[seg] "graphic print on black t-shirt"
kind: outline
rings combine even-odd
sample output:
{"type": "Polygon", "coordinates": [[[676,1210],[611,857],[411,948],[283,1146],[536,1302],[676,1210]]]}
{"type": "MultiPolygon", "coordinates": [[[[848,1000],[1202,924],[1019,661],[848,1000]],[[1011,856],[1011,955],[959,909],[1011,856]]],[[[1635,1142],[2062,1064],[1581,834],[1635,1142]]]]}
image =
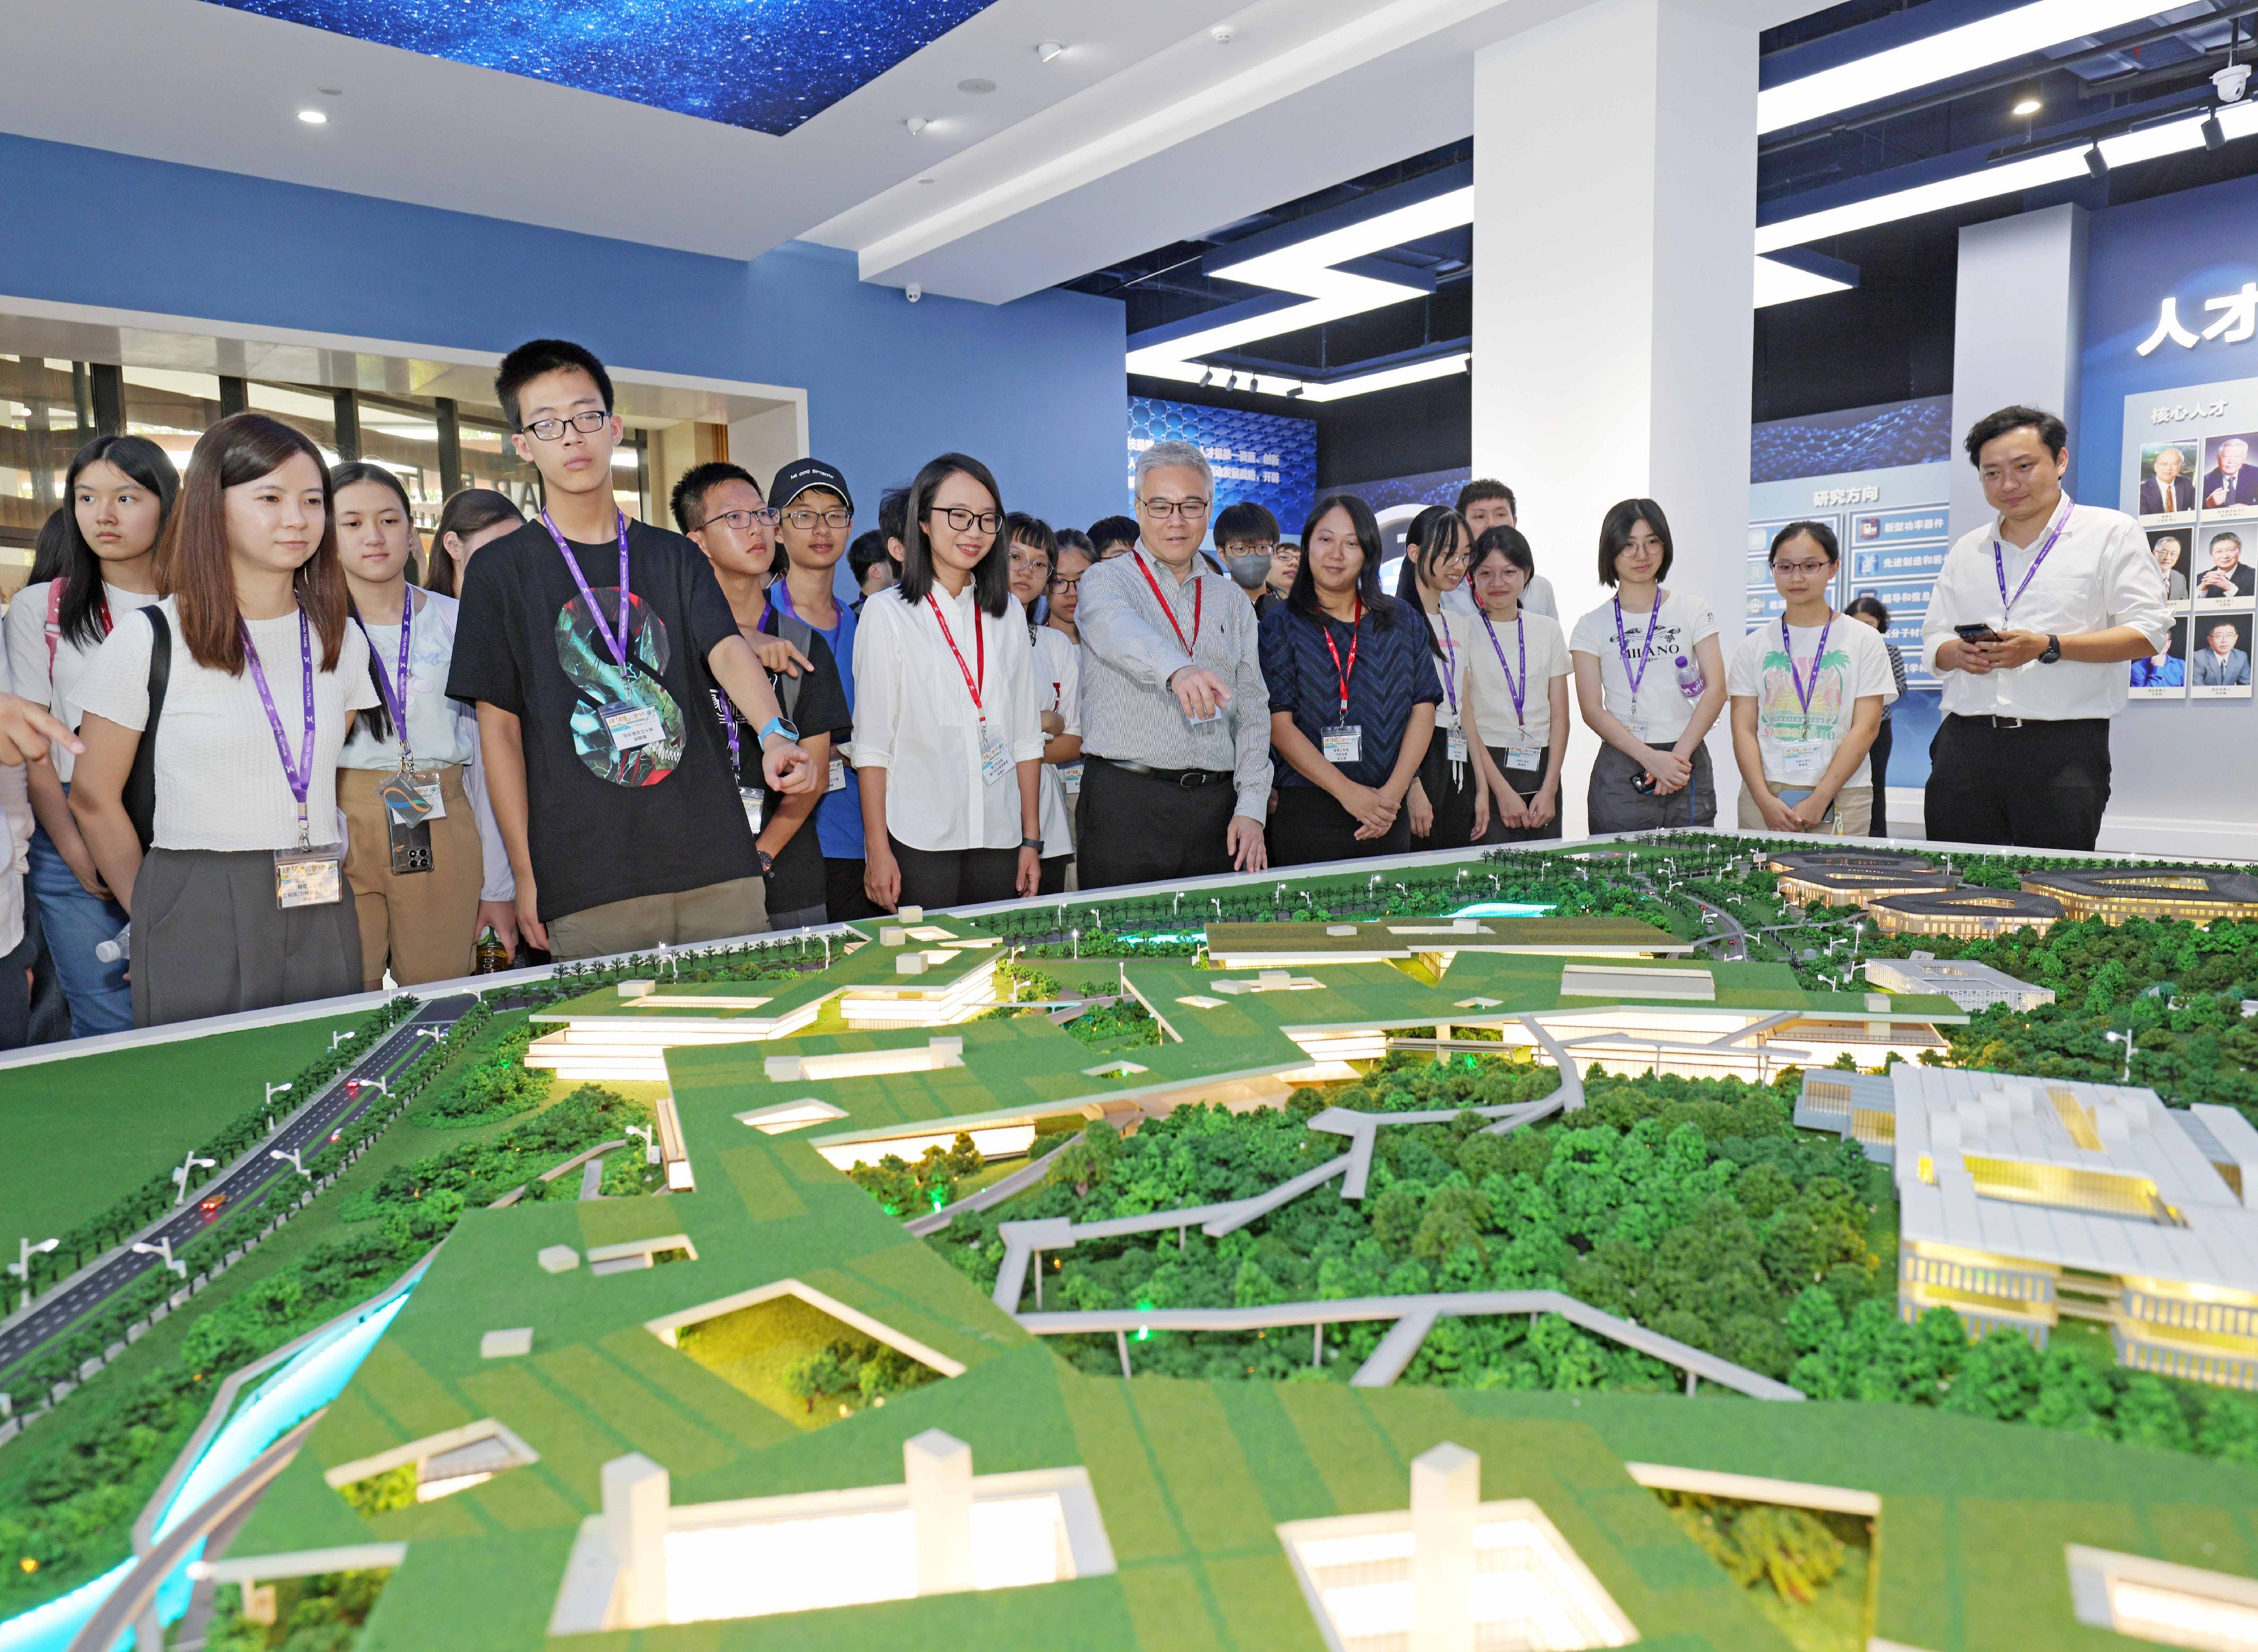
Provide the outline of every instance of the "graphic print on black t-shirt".
{"type": "MultiPolygon", "coordinates": [[[[680,709],[660,679],[669,664],[669,641],[664,623],[640,598],[629,593],[628,668],[617,664],[594,624],[584,599],[575,593],[559,611],[554,630],[560,665],[579,692],[571,720],[575,748],[583,763],[600,778],[627,786],[650,785],[667,778],[681,762],[685,730],[680,709]],[[629,751],[618,750],[600,713],[602,707],[621,704],[656,712],[665,731],[661,741],[629,751]]],[[[615,585],[593,591],[608,624],[616,623],[618,592],[615,585]]]]}

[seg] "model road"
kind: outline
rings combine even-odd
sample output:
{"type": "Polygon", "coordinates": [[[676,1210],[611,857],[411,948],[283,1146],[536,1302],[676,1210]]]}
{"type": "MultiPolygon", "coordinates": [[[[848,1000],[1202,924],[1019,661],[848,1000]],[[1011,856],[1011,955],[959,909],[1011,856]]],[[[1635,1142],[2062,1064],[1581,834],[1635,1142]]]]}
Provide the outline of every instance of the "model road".
{"type": "MultiPolygon", "coordinates": [[[[274,1132],[260,1142],[249,1158],[231,1170],[204,1183],[148,1228],[132,1236],[132,1242],[169,1241],[176,1252],[280,1178],[300,1179],[288,1162],[269,1157],[275,1149],[295,1151],[309,1160],[324,1146],[330,1133],[365,1112],[381,1092],[366,1088],[349,1095],[349,1081],[392,1078],[409,1065],[427,1041],[420,1029],[446,1031],[477,1001],[474,995],[464,994],[428,1001],[274,1132]]],[[[47,1342],[69,1335],[79,1322],[162,1261],[156,1254],[133,1251],[128,1244],[0,1331],[0,1368],[38,1352],[47,1342]]],[[[18,1408],[30,1396],[18,1396],[18,1408]]]]}

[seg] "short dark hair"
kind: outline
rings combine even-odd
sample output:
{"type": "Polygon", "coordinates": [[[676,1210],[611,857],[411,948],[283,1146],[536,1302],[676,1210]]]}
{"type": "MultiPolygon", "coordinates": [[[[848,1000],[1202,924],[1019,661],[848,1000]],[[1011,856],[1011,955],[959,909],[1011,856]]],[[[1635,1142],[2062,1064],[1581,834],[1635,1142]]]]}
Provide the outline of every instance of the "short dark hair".
{"type": "Polygon", "coordinates": [[[1963,443],[1970,464],[1980,467],[1980,450],[1992,441],[2017,429],[2032,428],[2052,456],[2059,459],[2067,447],[2068,431],[2064,420],[2053,413],[2016,403],[1999,409],[1978,420],[1969,430],[1963,443]]]}
{"type": "MultiPolygon", "coordinates": [[[[1373,617],[1376,628],[1386,629],[1394,624],[1398,605],[1381,590],[1379,571],[1384,542],[1368,502],[1356,494],[1343,492],[1326,495],[1316,500],[1301,531],[1304,545],[1317,525],[1337,508],[1347,514],[1362,550],[1363,561],[1358,581],[1358,592],[1364,607],[1373,617]]],[[[1324,614],[1316,597],[1312,559],[1305,555],[1298,566],[1287,600],[1291,610],[1312,620],[1321,620],[1324,614]]]]}
{"type": "Polygon", "coordinates": [[[1013,512],[1008,514],[1004,524],[1004,536],[1007,542],[1022,542],[1041,549],[1055,569],[1057,555],[1056,535],[1047,522],[1027,513],[1013,512]]]}
{"type": "MultiPolygon", "coordinates": [[[[60,568],[51,577],[67,579],[58,617],[61,635],[84,648],[97,647],[103,640],[102,614],[106,610],[102,561],[85,539],[75,517],[75,488],[82,473],[96,463],[108,463],[155,497],[159,505],[159,541],[162,541],[180,487],[180,477],[169,455],[154,442],[139,436],[111,434],[95,436],[76,452],[67,471],[59,528],[60,568]]],[[[43,526],[39,548],[45,551],[47,534],[43,526]]]]}
{"type": "Polygon", "coordinates": [[[497,399],[512,431],[522,431],[518,400],[520,391],[532,379],[551,372],[575,367],[586,372],[594,382],[607,413],[614,408],[614,386],[601,362],[586,348],[569,341],[548,338],[528,341],[508,352],[499,367],[494,382],[497,399]]]}
{"type": "Polygon", "coordinates": [[[1054,562],[1054,570],[1056,566],[1057,557],[1070,549],[1081,554],[1093,563],[1097,559],[1096,549],[1087,535],[1076,528],[1064,528],[1054,530],[1056,548],[1054,562]]]}
{"type": "Polygon", "coordinates": [[[1780,528],[1771,540],[1767,558],[1768,567],[1775,562],[1781,549],[1789,541],[1799,536],[1808,536],[1820,546],[1830,564],[1840,563],[1839,542],[1832,527],[1822,521],[1806,520],[1792,522],[1780,528]]]}
{"type": "Polygon", "coordinates": [[[1275,543],[1279,535],[1279,525],[1274,514],[1259,503],[1243,500],[1227,507],[1214,517],[1213,541],[1218,548],[1234,542],[1275,543]]]}
{"type": "Polygon", "coordinates": [[[1093,521],[1088,531],[1094,548],[1102,554],[1106,547],[1118,543],[1133,546],[1140,536],[1140,530],[1134,518],[1124,515],[1110,515],[1093,521]]]}
{"type": "MultiPolygon", "coordinates": [[[[981,485],[989,493],[997,511],[1004,510],[1000,491],[990,469],[976,458],[959,453],[947,453],[926,464],[905,492],[904,567],[897,589],[901,599],[913,606],[925,600],[936,581],[924,524],[935,490],[952,475],[964,474],[981,485]]],[[[1011,604],[1007,537],[1000,527],[989,549],[971,572],[977,607],[992,617],[1002,617],[1011,604]]]]}
{"type": "Polygon", "coordinates": [[[1886,634],[1892,621],[1889,608],[1872,592],[1862,592],[1856,595],[1845,606],[1843,612],[1853,617],[1870,616],[1878,620],[1880,629],[1886,634]]]}
{"type": "Polygon", "coordinates": [[[451,597],[457,596],[458,571],[453,555],[446,549],[444,542],[450,532],[464,539],[504,521],[524,522],[523,513],[508,496],[495,490],[480,487],[465,487],[446,498],[431,534],[425,581],[426,588],[451,597]]]}
{"type": "Polygon", "coordinates": [[[684,473],[670,493],[670,508],[679,531],[685,535],[705,523],[704,500],[707,493],[729,480],[742,481],[753,487],[756,496],[765,500],[766,495],[757,480],[745,468],[724,459],[701,463],[684,473]]]}
{"type": "Polygon", "coordinates": [[[1453,508],[1463,517],[1473,504],[1482,500],[1502,499],[1516,519],[1518,514],[1516,496],[1511,488],[1494,478],[1473,479],[1460,487],[1453,508]]]}
{"type": "Polygon", "coordinates": [[[1528,576],[1534,576],[1533,551],[1527,539],[1517,528],[1500,524],[1484,531],[1473,547],[1469,564],[1469,579],[1474,569],[1493,556],[1502,556],[1528,576]]]}
{"type": "Polygon", "coordinates": [[[883,563],[889,565],[896,578],[899,577],[899,565],[894,562],[887,548],[885,535],[882,529],[871,529],[859,535],[850,545],[848,555],[851,573],[859,585],[871,570],[883,563]]]}
{"type": "Polygon", "coordinates": [[[900,542],[905,539],[908,486],[898,486],[884,490],[879,501],[877,530],[884,539],[900,542]]]}
{"type": "Polygon", "coordinates": [[[1600,533],[1598,549],[1598,573],[1601,585],[1612,587],[1617,585],[1616,560],[1628,542],[1635,526],[1644,521],[1662,542],[1663,558],[1656,577],[1658,585],[1666,578],[1674,558],[1674,546],[1666,518],[1658,502],[1646,499],[1632,499],[1620,501],[1606,513],[1600,533]]]}
{"type": "Polygon", "coordinates": [[[2207,542],[2205,548],[2207,551],[2222,541],[2231,541],[2239,550],[2242,548],[2242,542],[2238,535],[2231,531],[2214,534],[2207,542]]]}

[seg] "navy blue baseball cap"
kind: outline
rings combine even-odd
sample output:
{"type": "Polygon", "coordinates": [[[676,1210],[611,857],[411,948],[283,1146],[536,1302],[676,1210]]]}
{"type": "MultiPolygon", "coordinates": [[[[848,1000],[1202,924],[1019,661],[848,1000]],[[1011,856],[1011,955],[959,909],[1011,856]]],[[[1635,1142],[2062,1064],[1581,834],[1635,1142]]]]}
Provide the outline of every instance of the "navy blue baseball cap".
{"type": "Polygon", "coordinates": [[[779,511],[788,507],[799,494],[811,488],[822,488],[836,493],[851,514],[855,506],[844,476],[836,467],[819,459],[806,457],[786,463],[778,472],[767,498],[768,506],[779,511]]]}

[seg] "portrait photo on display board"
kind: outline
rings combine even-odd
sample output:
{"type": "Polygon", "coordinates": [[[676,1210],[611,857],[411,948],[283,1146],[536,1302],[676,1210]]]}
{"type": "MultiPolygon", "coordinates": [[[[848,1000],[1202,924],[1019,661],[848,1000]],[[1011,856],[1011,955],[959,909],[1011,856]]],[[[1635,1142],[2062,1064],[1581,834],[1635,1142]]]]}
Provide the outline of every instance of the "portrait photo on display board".
{"type": "Polygon", "coordinates": [[[2188,668],[2191,698],[2247,698],[2251,697],[2252,614],[2247,611],[2238,613],[2197,614],[2193,620],[2193,644],[2188,668]]]}
{"type": "Polygon", "coordinates": [[[2188,619],[2175,619],[2165,649],[2155,656],[2134,660],[2129,664],[2129,699],[2183,699],[2186,697],[2188,676],[2188,619]]]}
{"type": "Polygon", "coordinates": [[[2195,537],[2190,527],[2147,530],[2148,543],[2165,581],[2168,602],[2174,607],[2185,608],[2191,598],[2189,548],[2195,537]]]}
{"type": "Polygon", "coordinates": [[[2206,518],[2231,516],[2244,517],[2258,514],[2258,432],[2223,435],[2205,439],[2202,473],[2198,488],[2198,502],[2206,518]]]}
{"type": "Polygon", "coordinates": [[[2254,568],[2250,547],[2258,544],[2258,526],[2237,526],[2213,528],[2207,521],[2197,535],[2202,545],[2201,556],[2190,565],[2188,584],[2197,608],[2249,608],[2258,587],[2258,568],[2254,568]]]}
{"type": "Polygon", "coordinates": [[[2189,514],[2196,508],[2198,472],[2197,443],[2191,441],[2144,446],[2141,451],[2137,514],[2145,519],[2189,514]]]}

